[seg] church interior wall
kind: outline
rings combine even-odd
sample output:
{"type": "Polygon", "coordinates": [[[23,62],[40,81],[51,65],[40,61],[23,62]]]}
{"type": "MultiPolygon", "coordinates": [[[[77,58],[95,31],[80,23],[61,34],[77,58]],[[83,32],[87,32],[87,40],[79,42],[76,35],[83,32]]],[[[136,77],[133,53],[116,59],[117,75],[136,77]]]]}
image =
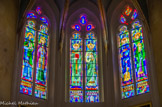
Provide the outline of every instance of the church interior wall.
{"type": "MultiPolygon", "coordinates": [[[[116,21],[112,22],[112,18],[115,9],[119,8],[121,4],[118,4],[123,0],[112,0],[109,6],[106,10],[106,23],[108,30],[106,31],[108,35],[107,42],[108,42],[107,46],[108,50],[106,53],[104,49],[106,44],[101,44],[103,50],[102,57],[104,56],[102,61],[103,65],[104,89],[104,98],[102,106],[106,106],[111,105],[118,107],[122,104],[122,106],[131,106],[136,105],[136,102],[140,104],[143,102],[138,101],[142,98],[146,98],[144,103],[149,101],[146,99],[151,99],[151,96],[154,103],[155,107],[162,105],[162,68],[161,70],[162,62],[162,38],[161,34],[162,24],[162,13],[161,11],[162,1],[158,0],[148,0],[148,14],[149,18],[147,30],[149,34],[148,41],[149,46],[148,49],[150,48],[151,62],[151,71],[153,68],[154,73],[149,76],[153,76],[151,86],[155,86],[152,90],[156,92],[150,96],[141,97],[140,99],[134,99],[136,100],[132,105],[126,104],[127,102],[118,101],[119,94],[117,88],[114,84],[118,84],[114,78],[113,75],[117,75],[115,72],[114,67],[113,48],[113,44],[111,44],[112,36],[111,38],[112,30],[111,28],[116,21]],[[104,78],[108,76],[110,78],[104,78]],[[160,105],[158,104],[160,101],[160,105]],[[112,89],[106,89],[111,88],[112,89]]],[[[65,57],[66,55],[65,50],[66,42],[65,40],[67,23],[71,15],[77,10],[81,8],[86,8],[93,12],[94,10],[94,15],[96,16],[100,24],[101,19],[99,7],[95,3],[91,4],[91,2],[87,2],[87,4],[81,4],[82,0],[77,1],[72,4],[69,3],[68,11],[64,10],[65,8],[59,9],[57,4],[55,4],[54,0],[49,0],[45,1],[41,0],[35,0],[30,8],[28,8],[24,11],[26,12],[30,10],[35,6],[40,5],[44,11],[44,13],[49,19],[51,24],[50,33],[50,47],[51,47],[49,56],[50,58],[49,63],[50,69],[49,78],[49,93],[50,93],[48,102],[40,100],[33,100],[39,102],[43,105],[54,105],[57,107],[68,107],[72,106],[76,107],[76,104],[72,105],[65,103],[65,86],[65,71],[66,67],[65,66],[65,57]],[[68,12],[66,18],[64,21],[64,11],[68,12]],[[63,22],[66,26],[61,26],[63,22]],[[63,83],[62,85],[59,83],[63,83]]],[[[0,3],[0,60],[1,58],[0,65],[0,101],[4,101],[17,100],[23,95],[18,94],[17,87],[19,88],[17,80],[18,73],[19,72],[15,70],[22,68],[16,65],[22,57],[18,56],[18,48],[21,48],[23,38],[22,38],[24,22],[25,22],[25,14],[23,15],[21,20],[19,22],[18,19],[20,6],[19,0],[1,0],[0,3]]],[[[98,104],[90,104],[89,107],[96,107],[101,106],[98,104]]],[[[100,37],[103,33],[101,26],[100,37]]],[[[31,97],[23,97],[27,100],[31,97]]],[[[80,107],[85,105],[79,104],[80,107]]],[[[86,0],[83,2],[86,3],[86,0]]],[[[146,20],[147,19],[141,19],[146,20]]]]}

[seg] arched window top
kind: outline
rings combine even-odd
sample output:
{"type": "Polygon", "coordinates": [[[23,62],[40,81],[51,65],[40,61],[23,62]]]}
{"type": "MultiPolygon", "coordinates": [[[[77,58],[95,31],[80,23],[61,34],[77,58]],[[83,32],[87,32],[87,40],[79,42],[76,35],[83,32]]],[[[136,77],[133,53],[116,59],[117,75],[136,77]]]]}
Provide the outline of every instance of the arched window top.
{"type": "Polygon", "coordinates": [[[29,19],[35,19],[39,18],[41,22],[42,22],[49,27],[49,21],[47,17],[48,16],[42,15],[42,12],[41,7],[37,6],[39,7],[36,7],[35,11],[32,10],[28,12],[26,16],[28,20],[29,19]]]}
{"type": "Polygon", "coordinates": [[[26,26],[30,28],[35,29],[35,21],[33,20],[29,20],[28,19],[27,24],[26,26]]]}
{"type": "Polygon", "coordinates": [[[35,11],[31,11],[27,13],[27,22],[25,28],[24,42],[23,53],[22,65],[21,78],[20,89],[20,93],[26,94],[32,96],[32,95],[36,97],[36,98],[47,99],[47,92],[48,86],[47,82],[48,68],[48,59],[49,41],[49,37],[48,32],[49,26],[49,22],[46,16],[44,16],[40,7],[37,7],[35,11]]]}
{"type": "Polygon", "coordinates": [[[130,23],[136,19],[137,19],[138,15],[138,13],[136,9],[134,9],[128,5],[124,8],[126,9],[123,9],[122,14],[120,16],[120,23],[122,24],[129,25],[129,23],[130,23]]]}
{"type": "Polygon", "coordinates": [[[37,17],[35,13],[31,11],[32,12],[28,12],[27,17],[28,20],[29,18],[32,19],[36,19],[37,17]]]}

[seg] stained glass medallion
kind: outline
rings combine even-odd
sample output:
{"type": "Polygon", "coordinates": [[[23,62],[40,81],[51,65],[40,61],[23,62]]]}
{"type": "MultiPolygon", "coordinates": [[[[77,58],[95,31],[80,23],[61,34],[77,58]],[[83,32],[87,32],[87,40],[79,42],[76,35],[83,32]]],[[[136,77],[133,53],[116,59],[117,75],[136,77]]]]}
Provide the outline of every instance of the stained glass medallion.
{"type": "Polygon", "coordinates": [[[40,7],[38,6],[36,9],[37,14],[39,14],[39,16],[42,12],[40,7]]]}
{"type": "Polygon", "coordinates": [[[131,14],[132,10],[133,9],[129,6],[127,6],[124,12],[125,15],[128,16],[131,14]]]}
{"type": "Polygon", "coordinates": [[[120,17],[120,22],[124,24],[126,24],[126,19],[122,14],[120,17]]]}
{"type": "Polygon", "coordinates": [[[132,20],[136,19],[138,14],[137,15],[137,10],[135,8],[133,14],[131,18],[132,20]]]}

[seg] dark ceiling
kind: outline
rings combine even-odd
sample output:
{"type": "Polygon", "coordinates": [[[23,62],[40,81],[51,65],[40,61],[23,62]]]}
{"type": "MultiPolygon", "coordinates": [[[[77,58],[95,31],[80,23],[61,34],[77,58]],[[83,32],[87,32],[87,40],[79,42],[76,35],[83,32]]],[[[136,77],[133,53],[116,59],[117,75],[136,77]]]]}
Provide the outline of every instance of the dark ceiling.
{"type": "MultiPolygon", "coordinates": [[[[63,9],[65,1],[66,0],[54,0],[54,1],[58,7],[60,11],[62,9],[63,9]]],[[[112,0],[102,0],[103,3],[105,8],[107,8],[107,7],[110,3],[112,0]]],[[[77,1],[79,0],[70,0],[70,5],[77,1]]],[[[99,0],[89,0],[90,1],[91,1],[97,5],[97,1],[99,0]]],[[[88,0],[87,0],[87,1],[88,1],[88,0]]]]}
{"type": "MultiPolygon", "coordinates": [[[[149,17],[148,19],[148,15],[147,2],[147,1],[148,0],[136,0],[138,1],[140,6],[141,6],[141,10],[142,9],[145,16],[148,22],[149,17]]],[[[19,18],[18,18],[19,20],[22,16],[30,0],[20,0],[20,5],[19,18]]],[[[64,8],[65,2],[67,0],[54,0],[54,1],[56,4],[60,12],[64,11],[63,10],[63,6],[64,8]]],[[[104,6],[105,10],[107,10],[109,6],[110,5],[112,0],[102,0],[102,2],[104,6]]],[[[97,5],[97,1],[99,0],[88,0],[90,1],[97,5]]],[[[79,0],[70,0],[70,5],[77,1],[79,0]]]]}

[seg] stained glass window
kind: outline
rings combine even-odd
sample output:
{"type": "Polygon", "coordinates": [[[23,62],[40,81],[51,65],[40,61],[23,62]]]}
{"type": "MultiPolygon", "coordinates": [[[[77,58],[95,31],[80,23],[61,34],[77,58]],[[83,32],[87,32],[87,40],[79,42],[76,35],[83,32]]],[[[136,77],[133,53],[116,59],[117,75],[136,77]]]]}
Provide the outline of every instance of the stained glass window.
{"type": "Polygon", "coordinates": [[[133,76],[132,68],[131,55],[131,51],[129,37],[129,33],[126,26],[122,26],[120,29],[120,33],[118,37],[119,48],[119,52],[120,66],[121,82],[122,98],[128,98],[132,96],[134,96],[135,92],[134,91],[133,76]]]}
{"type": "Polygon", "coordinates": [[[28,95],[32,95],[33,79],[34,62],[35,58],[35,43],[36,35],[35,26],[36,22],[31,20],[28,20],[27,23],[25,30],[24,42],[23,55],[22,71],[21,75],[21,79],[20,92],[28,95]]]}
{"type": "Polygon", "coordinates": [[[89,33],[86,35],[85,42],[85,98],[86,102],[99,102],[99,97],[98,76],[98,58],[97,45],[97,41],[95,36],[94,33],[89,33]]]}
{"type": "Polygon", "coordinates": [[[146,56],[144,44],[143,35],[142,26],[139,21],[135,21],[134,23],[133,21],[132,27],[133,29],[131,31],[132,40],[133,56],[135,72],[136,82],[137,95],[142,94],[148,92],[149,92],[148,77],[147,71],[146,60],[146,56]]]}
{"type": "Polygon", "coordinates": [[[70,41],[70,47],[71,45],[70,50],[70,102],[83,102],[83,55],[82,57],[83,53],[82,40],[80,36],[82,36],[78,33],[74,33],[70,41]]]}
{"type": "Polygon", "coordinates": [[[40,7],[37,7],[36,10],[37,15],[33,12],[29,12],[27,15],[27,23],[25,28],[24,43],[23,54],[22,67],[21,76],[20,93],[26,94],[28,95],[32,95],[33,90],[35,89],[34,93],[35,97],[46,99],[47,97],[47,75],[48,49],[49,40],[48,31],[48,22],[46,18],[45,17],[41,17],[39,16],[42,12],[40,7]],[[40,21],[42,21],[43,22],[39,24],[36,22],[40,19],[40,21]],[[35,80],[32,78],[34,78],[33,76],[35,73],[35,80]],[[36,69],[34,68],[35,66],[35,61],[36,63],[36,69]],[[33,84],[35,84],[35,87],[33,87],[33,84]],[[38,26],[39,26],[39,28],[35,27],[38,26]]]}
{"type": "Polygon", "coordinates": [[[84,15],[81,15],[79,21],[80,24],[75,24],[71,27],[76,31],[72,34],[72,36],[70,40],[70,93],[70,102],[99,102],[99,91],[98,72],[98,59],[97,42],[97,38],[96,38],[94,33],[92,32],[87,33],[85,34],[81,32],[91,31],[95,28],[93,24],[89,24],[88,21],[84,15]]]}
{"type": "Polygon", "coordinates": [[[122,99],[132,97],[136,95],[137,95],[149,92],[148,76],[147,72],[146,59],[146,55],[144,45],[142,25],[141,26],[140,21],[137,20],[138,16],[138,14],[137,10],[132,8],[129,6],[127,6],[123,13],[120,17],[120,23],[122,24],[119,29],[119,33],[117,36],[118,45],[119,55],[119,62],[120,68],[119,66],[120,71],[121,89],[121,93],[122,99]],[[132,28],[128,28],[127,26],[132,24],[132,28]],[[129,22],[130,18],[133,21],[129,22]],[[136,93],[135,91],[136,88],[136,93]],[[133,9],[133,13],[132,11],[133,9]]]}
{"type": "Polygon", "coordinates": [[[48,30],[48,27],[44,25],[40,25],[40,29],[38,33],[38,37],[37,52],[36,68],[36,82],[35,80],[36,84],[35,91],[35,96],[38,97],[45,99],[46,99],[47,87],[47,70],[48,54],[48,32],[47,34],[48,30]]]}

